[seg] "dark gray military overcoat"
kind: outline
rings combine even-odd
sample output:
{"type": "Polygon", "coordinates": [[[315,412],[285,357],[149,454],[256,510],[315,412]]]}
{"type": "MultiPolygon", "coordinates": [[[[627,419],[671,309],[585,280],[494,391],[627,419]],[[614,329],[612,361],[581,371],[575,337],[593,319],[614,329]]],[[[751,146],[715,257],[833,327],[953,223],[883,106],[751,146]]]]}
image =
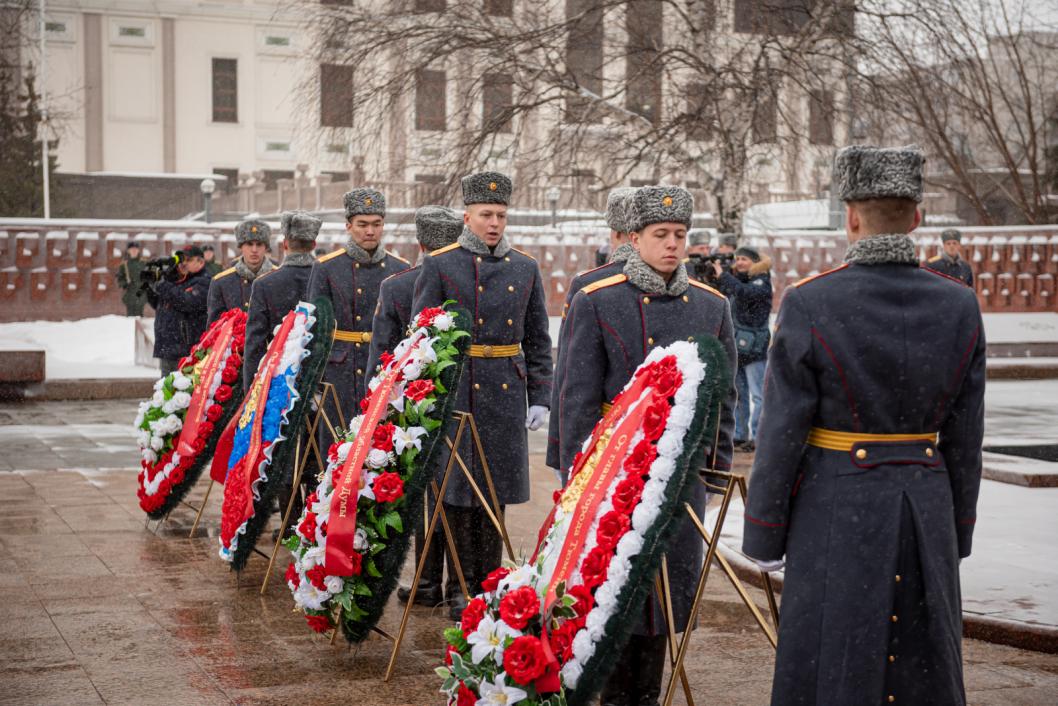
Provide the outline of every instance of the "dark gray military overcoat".
{"type": "MultiPolygon", "coordinates": [[[[611,401],[624,387],[652,348],[703,334],[716,335],[727,353],[732,382],[737,362],[729,305],[723,294],[692,280],[681,296],[648,294],[631,283],[625,274],[617,274],[582,289],[574,298],[567,317],[568,349],[560,374],[563,381],[556,412],[560,415],[562,468],[568,468],[601,416],[602,405],[611,401]]],[[[703,559],[703,541],[691,519],[684,516],[669,552],[668,565],[675,623],[680,632],[686,628],[703,559]]],[[[715,468],[728,471],[731,465],[735,390],[733,381],[722,399],[715,468]]],[[[635,632],[642,634],[661,634],[667,631],[663,614],[656,598],[635,632]]],[[[706,496],[703,486],[695,483],[691,503],[700,515],[704,515],[706,496]]],[[[704,442],[699,467],[712,463],[713,444],[711,439],[704,442]]]]}
{"type": "MultiPolygon", "coordinates": [[[[328,297],[333,303],[338,331],[356,332],[370,334],[380,286],[385,278],[408,267],[409,262],[389,252],[377,263],[358,263],[343,249],[319,258],[311,270],[307,297],[311,301],[320,296],[328,297]]],[[[369,342],[344,341],[335,339],[322,381],[333,384],[341,402],[342,413],[346,424],[359,413],[359,405],[371,374],[368,368],[369,342]]],[[[338,419],[332,415],[331,423],[338,424],[338,419]]]]}
{"type": "Polygon", "coordinates": [[[293,265],[285,262],[281,267],[258,277],[252,284],[246,329],[243,374],[244,390],[248,390],[256,374],[259,363],[272,339],[274,330],[288,313],[305,297],[312,263],[293,265]]]}
{"type": "Polygon", "coordinates": [[[926,262],[925,266],[931,269],[961,281],[968,286],[972,287],[974,283],[974,278],[972,269],[969,263],[963,258],[953,259],[948,258],[942,253],[931,258],[926,262]]]}
{"type": "Polygon", "coordinates": [[[405,337],[412,314],[412,306],[416,281],[421,269],[419,265],[390,276],[382,282],[371,328],[372,336],[367,367],[369,374],[373,374],[383,352],[391,352],[405,337]]]}
{"type": "Polygon", "coordinates": [[[974,291],[924,267],[892,263],[842,266],[786,290],[767,367],[763,408],[745,518],[744,552],[762,561],[787,557],[772,704],[963,704],[959,559],[969,555],[980,480],[986,340],[974,291]],[[864,441],[841,451],[812,428],[857,434],[917,435],[939,432],[939,441],[864,441]],[[946,325],[935,325],[941,311],[946,325]]]}
{"type": "MultiPolygon", "coordinates": [[[[521,353],[512,357],[468,358],[459,386],[456,410],[473,412],[501,505],[523,503],[530,498],[527,433],[525,427],[527,405],[549,406],[552,370],[551,346],[542,277],[536,261],[531,256],[510,248],[503,239],[491,254],[481,241],[465,230],[458,243],[436,250],[424,259],[416,287],[412,311],[454,300],[472,315],[472,343],[480,345],[521,345],[521,353]],[[473,252],[461,243],[469,243],[479,251],[473,252]]],[[[465,508],[478,505],[472,490],[460,473],[451,478],[444,502],[465,508]]],[[[462,458],[471,466],[477,482],[485,490],[480,461],[468,438],[461,448],[462,458]]]]}
{"type": "Polygon", "coordinates": [[[234,308],[238,308],[244,311],[248,310],[252,284],[254,280],[242,277],[234,266],[220,272],[213,277],[210,283],[207,301],[207,320],[210,325],[225,312],[234,308]]]}

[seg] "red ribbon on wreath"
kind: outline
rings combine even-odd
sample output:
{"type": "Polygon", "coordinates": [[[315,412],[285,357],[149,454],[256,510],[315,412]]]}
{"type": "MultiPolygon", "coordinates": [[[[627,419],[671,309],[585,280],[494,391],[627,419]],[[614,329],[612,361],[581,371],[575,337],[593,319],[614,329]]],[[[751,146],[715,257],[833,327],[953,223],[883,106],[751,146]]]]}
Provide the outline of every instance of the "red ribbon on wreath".
{"type": "Polygon", "coordinates": [[[196,453],[192,443],[198,438],[198,430],[205,417],[206,406],[209,402],[211,385],[224,360],[224,355],[228,350],[234,335],[234,319],[229,317],[217,333],[209,353],[202,362],[202,367],[199,371],[199,382],[192,395],[176,447],[181,456],[193,457],[196,453]]]}

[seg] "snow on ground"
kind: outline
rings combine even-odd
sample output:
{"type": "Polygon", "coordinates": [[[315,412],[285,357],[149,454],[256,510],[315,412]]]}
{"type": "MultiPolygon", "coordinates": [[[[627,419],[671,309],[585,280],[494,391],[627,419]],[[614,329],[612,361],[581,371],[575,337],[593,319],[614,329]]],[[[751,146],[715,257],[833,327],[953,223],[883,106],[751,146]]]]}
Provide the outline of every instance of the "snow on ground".
{"type": "Polygon", "coordinates": [[[1058,312],[1015,313],[983,313],[987,343],[1037,343],[1058,341],[1058,312]]]}
{"type": "Polygon", "coordinates": [[[0,323],[0,348],[33,348],[46,350],[46,379],[81,379],[127,377],[157,378],[159,371],[155,368],[137,366],[134,361],[135,337],[135,318],[114,315],[71,321],[45,321],[0,323]]]}

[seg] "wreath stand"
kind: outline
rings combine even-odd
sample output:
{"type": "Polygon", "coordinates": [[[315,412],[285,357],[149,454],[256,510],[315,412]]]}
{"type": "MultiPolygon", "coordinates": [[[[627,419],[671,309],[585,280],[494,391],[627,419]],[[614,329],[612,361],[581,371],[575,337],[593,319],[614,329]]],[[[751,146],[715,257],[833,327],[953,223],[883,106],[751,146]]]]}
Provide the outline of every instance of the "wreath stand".
{"type": "MultiPolygon", "coordinates": [[[[450,451],[440,486],[434,478],[430,485],[435,497],[433,510],[427,523],[424,513],[424,542],[396,637],[375,627],[375,631],[394,643],[383,681],[388,682],[392,676],[403,639],[405,635],[418,586],[438,521],[442,524],[450,557],[456,572],[460,587],[467,600],[471,598],[462,569],[453,535],[443,508],[443,500],[456,463],[467,480],[474,494],[502,539],[509,558],[514,559],[514,554],[501,512],[492,476],[473,414],[468,412],[455,411],[452,419],[458,423],[452,439],[445,435],[445,441],[450,451]],[[489,497],[487,499],[458,450],[459,445],[468,431],[473,442],[473,449],[480,461],[489,497]]],[[[332,644],[338,631],[337,626],[331,638],[332,644]]],[[[428,510],[428,499],[424,497],[424,507],[428,510]]]]}

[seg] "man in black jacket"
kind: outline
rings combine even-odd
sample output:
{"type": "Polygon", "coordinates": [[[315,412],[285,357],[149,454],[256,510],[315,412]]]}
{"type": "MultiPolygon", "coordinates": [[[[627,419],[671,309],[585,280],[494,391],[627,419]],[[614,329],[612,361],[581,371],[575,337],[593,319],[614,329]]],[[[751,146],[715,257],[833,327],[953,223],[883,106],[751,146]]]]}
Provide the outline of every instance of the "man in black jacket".
{"type": "Polygon", "coordinates": [[[762,404],[763,385],[770,334],[769,319],[772,306],[773,292],[770,276],[770,258],[763,256],[754,248],[744,245],[734,251],[734,261],[730,271],[724,271],[718,263],[713,263],[720,289],[731,301],[738,360],[736,384],[738,395],[735,428],[735,443],[738,450],[753,451],[762,404]]]}
{"type": "Polygon", "coordinates": [[[187,355],[206,329],[207,301],[210,279],[205,270],[205,261],[201,247],[193,246],[184,250],[180,261],[166,278],[156,283],[153,287],[157,300],[155,324],[155,337],[154,356],[160,360],[161,372],[163,376],[175,370],[180,359],[187,355]]]}

